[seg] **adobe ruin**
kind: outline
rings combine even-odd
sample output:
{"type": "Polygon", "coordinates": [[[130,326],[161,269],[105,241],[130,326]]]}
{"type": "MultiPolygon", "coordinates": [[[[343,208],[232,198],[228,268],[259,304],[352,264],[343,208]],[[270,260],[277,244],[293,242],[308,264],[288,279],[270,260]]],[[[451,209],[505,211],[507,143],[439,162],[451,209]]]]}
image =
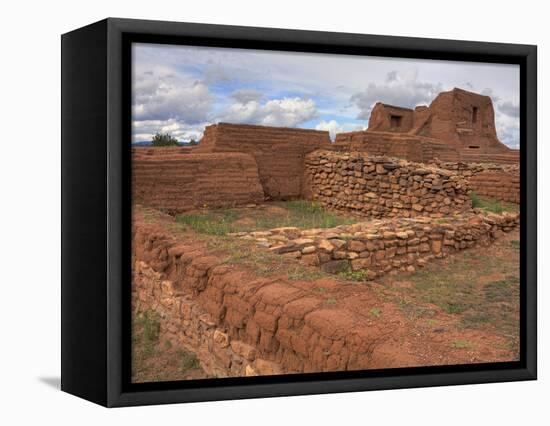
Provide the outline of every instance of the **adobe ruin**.
{"type": "Polygon", "coordinates": [[[432,161],[436,158],[445,161],[512,163],[519,161],[519,151],[511,149],[498,140],[496,130],[493,104],[490,97],[456,88],[449,91],[440,93],[429,106],[418,106],[413,109],[390,105],[379,102],[375,104],[370,116],[367,130],[337,134],[336,146],[348,150],[359,150],[380,155],[396,156],[422,162],[432,161]]]}
{"type": "MultiPolygon", "coordinates": [[[[132,304],[134,314],[152,310],[161,317],[160,334],[175,347],[195,352],[203,369],[215,377],[230,377],[423,365],[421,358],[412,355],[405,360],[388,359],[388,351],[374,349],[382,345],[392,345],[388,335],[400,332],[402,318],[398,315],[377,323],[363,313],[383,305],[383,312],[392,312],[393,307],[376,296],[369,288],[326,278],[293,281],[284,276],[263,276],[239,263],[230,264],[204,242],[180,239],[172,230],[176,220],[170,214],[194,210],[259,204],[271,200],[304,199],[314,201],[329,209],[364,218],[357,224],[321,229],[279,228],[224,236],[249,241],[259,249],[335,275],[344,268],[364,272],[368,281],[393,273],[412,273],[437,259],[480,246],[485,247],[519,226],[519,214],[485,214],[473,208],[469,191],[504,201],[519,202],[519,153],[504,146],[497,138],[491,98],[457,89],[438,95],[429,107],[407,109],[378,103],[374,108],[366,131],[338,134],[333,144],[326,131],[221,123],[207,127],[198,147],[134,148],[132,166],[133,200],[135,205],[133,229],[133,275],[132,304]],[[314,283],[328,293],[312,293],[314,283]],[[157,221],[150,221],[150,214],[159,216],[157,221]],[[338,304],[326,303],[338,296],[338,304]]],[[[468,362],[451,354],[434,362],[444,364],[468,362]]]]}
{"type": "Polygon", "coordinates": [[[280,200],[300,197],[303,191],[303,163],[305,155],[317,149],[330,148],[331,143],[328,131],[317,130],[251,125],[222,123],[206,126],[203,138],[193,152],[198,153],[212,153],[241,152],[253,156],[257,163],[260,180],[267,198],[280,200]]]}

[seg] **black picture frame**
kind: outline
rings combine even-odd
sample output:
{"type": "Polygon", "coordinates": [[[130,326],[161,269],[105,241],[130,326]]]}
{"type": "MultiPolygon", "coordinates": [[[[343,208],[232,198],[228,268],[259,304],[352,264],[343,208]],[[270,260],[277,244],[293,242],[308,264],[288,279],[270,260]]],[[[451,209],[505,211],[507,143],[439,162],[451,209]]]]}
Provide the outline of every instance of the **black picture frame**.
{"type": "Polygon", "coordinates": [[[537,331],[536,295],[537,229],[536,167],[537,135],[537,46],[525,45],[337,33],[109,18],[62,35],[62,219],[62,390],[107,407],[341,392],[498,382],[536,379],[537,331]],[[324,373],[134,384],[129,383],[130,341],[130,213],[130,46],[132,42],[144,42],[326,53],[520,64],[520,170],[521,184],[520,349],[521,359],[517,362],[329,373],[324,373]]]}

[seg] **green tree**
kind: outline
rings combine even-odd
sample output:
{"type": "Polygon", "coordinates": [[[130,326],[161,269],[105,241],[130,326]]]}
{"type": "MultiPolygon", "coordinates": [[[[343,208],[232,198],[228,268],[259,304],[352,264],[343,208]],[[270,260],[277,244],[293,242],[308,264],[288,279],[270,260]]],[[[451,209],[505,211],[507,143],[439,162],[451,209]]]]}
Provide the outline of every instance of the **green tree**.
{"type": "Polygon", "coordinates": [[[162,134],[164,133],[156,133],[152,140],[152,145],[157,147],[176,146],[180,146],[180,144],[177,139],[173,137],[168,133],[162,134]]]}
{"type": "Polygon", "coordinates": [[[199,144],[198,143],[195,139],[191,139],[189,142],[190,147],[191,146],[195,146],[199,144]]]}

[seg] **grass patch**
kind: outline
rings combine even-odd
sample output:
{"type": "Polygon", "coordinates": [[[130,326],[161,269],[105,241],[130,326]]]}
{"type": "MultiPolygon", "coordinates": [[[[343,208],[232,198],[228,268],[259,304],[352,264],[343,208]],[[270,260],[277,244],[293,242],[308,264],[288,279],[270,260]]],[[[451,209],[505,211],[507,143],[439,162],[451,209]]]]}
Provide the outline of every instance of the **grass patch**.
{"type": "Polygon", "coordinates": [[[511,203],[501,202],[501,201],[477,195],[473,190],[470,194],[470,198],[472,202],[472,207],[482,209],[486,211],[498,214],[502,214],[504,212],[514,212],[514,213],[519,211],[519,205],[511,203]]]}
{"type": "Polygon", "coordinates": [[[434,304],[438,306],[446,312],[450,314],[456,314],[464,312],[471,307],[472,303],[470,296],[474,289],[474,282],[467,279],[457,279],[455,274],[447,276],[440,274],[434,274],[433,268],[418,270],[417,273],[411,277],[417,291],[426,302],[434,304]]]}
{"type": "Polygon", "coordinates": [[[142,350],[141,355],[146,358],[153,354],[154,348],[158,341],[160,332],[160,324],[157,313],[150,311],[145,311],[145,312],[138,314],[135,321],[137,328],[134,333],[138,344],[139,342],[142,350]]]}
{"type": "Polygon", "coordinates": [[[520,250],[520,240],[514,240],[510,241],[511,246],[516,250],[520,250]]]}
{"type": "Polygon", "coordinates": [[[368,271],[369,270],[360,270],[354,271],[350,269],[352,268],[347,267],[349,268],[344,271],[339,273],[339,276],[346,280],[352,281],[361,282],[367,281],[368,271]]]}
{"type": "MultiPolygon", "coordinates": [[[[408,319],[414,321],[425,318],[429,321],[436,318],[437,311],[430,312],[429,303],[435,305],[448,314],[453,315],[456,321],[453,326],[459,330],[468,329],[490,330],[505,338],[508,346],[514,350],[519,349],[519,259],[518,240],[503,239],[497,241],[487,249],[473,249],[458,253],[446,259],[431,263],[407,278],[412,284],[406,287],[396,286],[386,291],[398,305],[408,319]]],[[[385,277],[381,282],[391,282],[392,277],[385,277]]],[[[435,323],[427,322],[431,328],[435,323]]]]}
{"type": "Polygon", "coordinates": [[[225,264],[239,264],[249,267],[262,276],[286,275],[288,279],[296,281],[303,280],[307,281],[327,277],[328,275],[319,268],[315,267],[309,267],[301,264],[292,259],[264,250],[259,250],[255,247],[253,242],[229,236],[220,236],[215,238],[207,237],[206,246],[212,254],[223,256],[225,264]]]}
{"type": "Polygon", "coordinates": [[[381,310],[378,308],[371,308],[369,312],[371,316],[373,316],[377,318],[381,315],[381,310]]]}
{"type": "Polygon", "coordinates": [[[272,204],[280,209],[274,212],[268,208],[244,209],[221,209],[178,215],[176,219],[178,223],[188,226],[196,232],[202,234],[222,236],[230,233],[258,231],[281,227],[297,227],[302,229],[321,228],[329,228],[341,225],[355,223],[357,219],[339,216],[326,210],[319,204],[311,201],[298,200],[282,202],[272,204]]]}
{"type": "Polygon", "coordinates": [[[476,328],[481,326],[487,323],[491,320],[491,315],[486,312],[475,311],[471,312],[466,312],[460,319],[460,328],[476,328]]]}
{"type": "Polygon", "coordinates": [[[198,369],[200,368],[200,363],[196,356],[192,353],[180,349],[177,353],[178,357],[180,357],[181,361],[181,365],[180,367],[181,373],[185,374],[191,370],[198,369]]]}
{"type": "Polygon", "coordinates": [[[149,374],[150,368],[148,361],[155,353],[155,348],[159,340],[160,324],[157,314],[152,311],[146,311],[137,315],[134,319],[132,330],[132,373],[149,374]]]}
{"type": "Polygon", "coordinates": [[[177,215],[176,219],[179,223],[190,226],[195,232],[202,234],[215,235],[225,235],[231,232],[235,232],[233,224],[238,215],[234,210],[227,209],[210,212],[194,214],[177,215]]]}
{"type": "Polygon", "coordinates": [[[325,300],[325,304],[330,305],[335,305],[337,302],[338,301],[334,298],[330,298],[325,300]]]}
{"type": "Polygon", "coordinates": [[[483,290],[485,298],[488,302],[507,302],[513,299],[514,295],[519,292],[519,281],[518,277],[514,276],[507,276],[505,279],[496,281],[486,284],[483,290]]]}
{"type": "Polygon", "coordinates": [[[466,340],[455,340],[452,344],[453,348],[458,349],[466,349],[471,347],[472,346],[470,342],[466,340]]]}

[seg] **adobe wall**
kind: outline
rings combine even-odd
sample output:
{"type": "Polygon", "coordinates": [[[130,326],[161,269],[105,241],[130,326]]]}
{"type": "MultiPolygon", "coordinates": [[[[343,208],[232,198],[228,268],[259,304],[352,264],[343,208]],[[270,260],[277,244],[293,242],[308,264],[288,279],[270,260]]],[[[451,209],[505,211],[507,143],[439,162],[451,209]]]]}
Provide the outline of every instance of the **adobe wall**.
{"type": "Polygon", "coordinates": [[[329,229],[299,230],[295,228],[278,228],[262,232],[238,233],[237,237],[255,239],[272,252],[297,259],[305,265],[319,266],[328,273],[336,273],[350,271],[363,271],[365,279],[372,280],[393,270],[411,272],[431,261],[477,245],[487,245],[494,241],[500,233],[510,231],[519,225],[519,214],[488,215],[468,213],[442,220],[426,217],[390,219],[378,220],[349,225],[344,225],[329,229]]]}
{"type": "Polygon", "coordinates": [[[378,217],[409,217],[430,215],[439,217],[456,212],[470,211],[471,203],[468,193],[468,183],[461,175],[455,172],[406,161],[393,159],[386,157],[372,157],[361,152],[352,152],[348,153],[319,150],[306,156],[306,181],[307,189],[305,193],[308,198],[319,202],[330,209],[340,210],[363,216],[378,217]]]}
{"type": "Polygon", "coordinates": [[[132,158],[132,188],[134,202],[161,209],[166,212],[175,213],[205,207],[223,207],[242,204],[263,202],[264,196],[260,182],[257,165],[253,157],[242,153],[208,154],[183,154],[173,153],[179,149],[161,148],[150,148],[146,151],[139,150],[132,158]]]}
{"type": "Polygon", "coordinates": [[[411,130],[413,126],[413,109],[394,106],[377,102],[373,108],[369,118],[368,128],[372,131],[392,131],[407,132],[411,130]],[[400,126],[398,127],[393,126],[391,120],[391,116],[400,117],[400,126]]]}
{"type": "Polygon", "coordinates": [[[476,194],[507,202],[520,203],[520,179],[518,174],[512,174],[501,171],[485,171],[472,176],[469,180],[471,188],[476,194]]]}
{"type": "Polygon", "coordinates": [[[349,151],[362,151],[367,153],[372,156],[385,156],[403,158],[411,161],[427,163],[437,158],[443,161],[460,161],[460,155],[457,150],[440,141],[414,135],[400,134],[385,132],[372,131],[357,131],[337,134],[335,139],[334,148],[338,150],[349,151]]]}
{"type": "Polygon", "coordinates": [[[502,201],[516,203],[520,203],[520,185],[519,164],[506,165],[502,164],[485,164],[447,163],[439,162],[438,166],[446,169],[455,171],[468,179],[471,188],[476,194],[485,196],[502,201]]]}
{"type": "Polygon", "coordinates": [[[162,147],[142,146],[137,147],[133,147],[131,153],[132,151],[132,158],[141,158],[153,156],[171,156],[175,154],[188,154],[193,153],[194,147],[192,146],[172,146],[162,147]]]}
{"type": "Polygon", "coordinates": [[[365,315],[353,309],[325,304],[333,288],[342,298],[363,298],[362,309],[368,309],[372,295],[368,287],[361,287],[328,278],[314,281],[291,281],[281,276],[261,277],[238,265],[227,265],[223,259],[209,254],[204,247],[178,240],[157,224],[147,223],[138,211],[134,217],[132,241],[134,265],[132,295],[132,310],[134,314],[152,309],[161,317],[161,335],[163,339],[169,339],[176,348],[180,346],[196,354],[206,373],[217,377],[262,375],[305,372],[338,371],[372,368],[382,361],[388,366],[388,360],[376,360],[375,346],[396,324],[373,325],[365,315]],[[318,285],[327,291],[323,294],[313,291],[318,285]]]}
{"type": "Polygon", "coordinates": [[[441,93],[430,103],[430,121],[427,125],[427,130],[431,137],[442,139],[455,146],[458,150],[475,153],[486,154],[506,153],[510,149],[498,140],[495,126],[494,111],[491,97],[455,88],[450,91],[441,93]]]}
{"type": "Polygon", "coordinates": [[[202,139],[193,152],[198,153],[243,152],[253,156],[257,162],[260,180],[266,196],[272,199],[282,199],[297,198],[301,196],[303,183],[303,161],[306,154],[316,149],[331,146],[329,132],[305,129],[219,123],[215,125],[207,126],[202,139]]]}

